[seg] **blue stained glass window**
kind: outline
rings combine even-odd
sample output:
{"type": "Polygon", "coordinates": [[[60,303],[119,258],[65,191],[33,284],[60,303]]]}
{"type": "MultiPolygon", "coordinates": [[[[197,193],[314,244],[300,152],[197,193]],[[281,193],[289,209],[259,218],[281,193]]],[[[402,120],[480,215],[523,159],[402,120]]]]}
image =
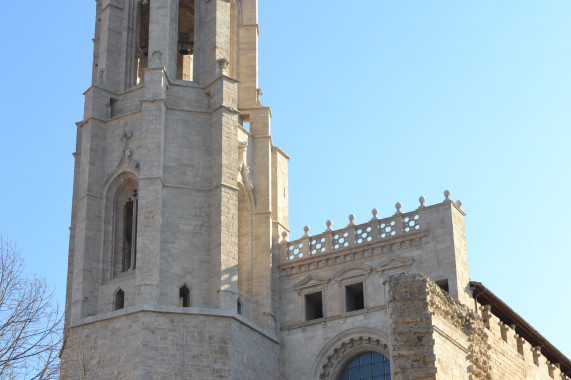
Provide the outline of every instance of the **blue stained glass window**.
{"type": "Polygon", "coordinates": [[[391,380],[390,369],[390,360],[382,354],[369,352],[362,355],[354,359],[346,365],[339,378],[339,380],[391,380]]]}
{"type": "Polygon", "coordinates": [[[349,368],[355,368],[359,367],[359,358],[356,359],[350,362],[348,366],[346,367],[349,368]]]}
{"type": "Polygon", "coordinates": [[[371,363],[371,355],[372,354],[368,353],[363,355],[359,358],[360,360],[360,364],[363,365],[367,365],[371,363]]]}

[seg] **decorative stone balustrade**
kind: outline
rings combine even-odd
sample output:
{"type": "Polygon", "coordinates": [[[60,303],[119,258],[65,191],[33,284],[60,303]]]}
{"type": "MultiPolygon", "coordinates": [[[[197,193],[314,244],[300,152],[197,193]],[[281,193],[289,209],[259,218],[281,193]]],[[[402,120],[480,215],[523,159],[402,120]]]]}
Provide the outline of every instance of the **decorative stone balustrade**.
{"type": "MultiPolygon", "coordinates": [[[[309,235],[309,226],[304,227],[305,234],[301,239],[289,242],[286,241],[287,233],[284,236],[284,244],[287,244],[286,262],[298,259],[331,252],[346,248],[403,235],[421,229],[421,214],[418,210],[407,213],[401,213],[401,204],[397,203],[395,206],[397,210],[394,216],[382,219],[378,219],[378,209],[372,209],[373,218],[367,223],[356,225],[354,215],[349,216],[349,225],[343,229],[335,230],[331,229],[332,223],[329,219],[326,223],[327,227],[325,232],[321,234],[313,236],[309,235]]],[[[421,204],[420,209],[424,206],[424,199],[422,196],[420,200],[421,204]]]]}

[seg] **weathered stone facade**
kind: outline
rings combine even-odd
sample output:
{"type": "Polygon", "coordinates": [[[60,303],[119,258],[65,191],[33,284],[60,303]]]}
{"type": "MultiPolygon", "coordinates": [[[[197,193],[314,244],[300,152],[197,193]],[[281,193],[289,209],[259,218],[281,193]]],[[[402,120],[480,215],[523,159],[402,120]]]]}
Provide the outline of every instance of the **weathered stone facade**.
{"type": "Polygon", "coordinates": [[[504,304],[481,305],[470,283],[462,204],[451,200],[447,191],[443,202],[427,207],[422,197],[417,210],[403,213],[398,203],[395,214],[381,219],[376,209],[368,222],[359,225],[351,215],[348,226],[311,236],[307,227],[303,238],[290,241],[288,225],[288,156],[272,144],[269,108],[261,105],[257,77],[257,0],[97,0],[94,51],[93,84],[86,92],[84,120],[78,123],[65,324],[67,329],[62,378],[129,379],[345,379],[348,363],[364,354],[381,361],[362,364],[362,371],[385,371],[374,379],[569,379],[570,362],[549,345],[544,356],[536,343],[542,339],[516,318],[509,321],[493,311],[504,304]],[[534,347],[525,340],[531,335],[534,347]]]}

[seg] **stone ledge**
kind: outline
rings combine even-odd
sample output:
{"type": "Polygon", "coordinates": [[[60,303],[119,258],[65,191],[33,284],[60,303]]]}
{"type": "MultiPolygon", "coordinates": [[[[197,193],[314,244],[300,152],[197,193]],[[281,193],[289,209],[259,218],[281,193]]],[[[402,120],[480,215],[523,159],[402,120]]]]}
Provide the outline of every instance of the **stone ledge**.
{"type": "Polygon", "coordinates": [[[71,329],[113,319],[121,318],[136,314],[145,313],[169,314],[195,316],[203,316],[233,319],[257,332],[277,344],[280,344],[279,338],[274,334],[256,325],[252,322],[241,316],[229,311],[221,309],[199,308],[192,307],[188,308],[184,308],[172,306],[166,306],[154,305],[156,306],[130,307],[111,312],[83,318],[76,322],[72,323],[71,329]]]}
{"type": "Polygon", "coordinates": [[[387,309],[387,305],[380,305],[382,306],[372,307],[350,312],[346,312],[338,315],[316,319],[286,326],[280,328],[281,331],[287,331],[306,327],[315,325],[322,324],[329,322],[361,315],[365,315],[387,309]]]}
{"type": "Polygon", "coordinates": [[[356,246],[344,248],[328,253],[313,255],[288,262],[280,264],[280,277],[284,277],[310,271],[314,269],[320,269],[329,266],[345,264],[349,261],[376,256],[413,249],[420,248],[428,244],[429,230],[425,229],[423,230],[409,233],[385,239],[362,244],[356,246]],[[405,243],[406,242],[410,243],[406,246],[394,247],[392,245],[405,243]],[[347,256],[359,254],[363,253],[362,257],[352,257],[347,260],[347,256]],[[341,263],[336,261],[341,257],[346,257],[341,263]],[[316,263],[316,268],[304,268],[312,265],[316,263]],[[418,239],[418,245],[412,243],[418,239]],[[293,268],[297,268],[297,272],[293,273],[293,268]],[[317,262],[321,262],[322,266],[318,266],[317,262]],[[372,251],[367,255],[364,253],[368,251],[372,251]]]}

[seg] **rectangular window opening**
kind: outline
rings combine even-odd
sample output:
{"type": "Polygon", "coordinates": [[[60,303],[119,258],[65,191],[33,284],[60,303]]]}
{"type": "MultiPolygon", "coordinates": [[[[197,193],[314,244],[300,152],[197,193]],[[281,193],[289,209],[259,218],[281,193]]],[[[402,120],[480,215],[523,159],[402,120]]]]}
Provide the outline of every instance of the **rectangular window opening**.
{"type": "Polygon", "coordinates": [[[345,287],[346,309],[347,312],[359,310],[364,309],[364,298],[363,283],[355,283],[357,284],[352,284],[345,287]]]}
{"type": "Polygon", "coordinates": [[[436,281],[436,283],[440,288],[446,292],[449,292],[449,288],[448,279],[446,279],[442,280],[436,281]]]}
{"type": "Polygon", "coordinates": [[[323,301],[322,292],[318,292],[305,295],[305,317],[306,321],[323,318],[323,301]]]}

